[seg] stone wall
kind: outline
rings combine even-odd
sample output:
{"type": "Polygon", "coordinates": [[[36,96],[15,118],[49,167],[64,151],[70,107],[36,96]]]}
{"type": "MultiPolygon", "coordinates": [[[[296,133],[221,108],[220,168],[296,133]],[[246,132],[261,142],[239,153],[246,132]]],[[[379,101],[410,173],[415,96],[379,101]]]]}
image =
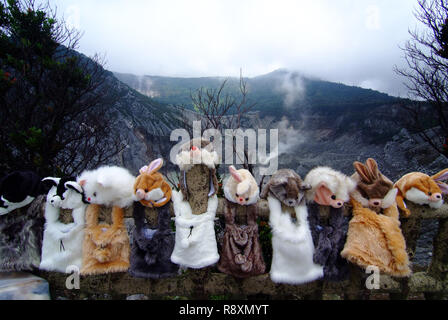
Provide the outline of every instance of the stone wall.
{"type": "MultiPolygon", "coordinates": [[[[39,271],[34,273],[46,279],[50,284],[52,298],[62,297],[72,299],[123,299],[132,295],[141,294],[152,299],[228,299],[232,298],[249,299],[366,299],[370,298],[391,299],[423,298],[430,299],[448,299],[448,207],[447,203],[437,210],[426,207],[409,204],[412,215],[408,218],[401,218],[402,231],[406,239],[408,253],[412,262],[420,231],[421,221],[427,219],[435,219],[439,221],[438,230],[434,239],[432,259],[430,266],[424,270],[413,270],[412,277],[403,279],[382,275],[380,280],[381,286],[379,290],[369,290],[365,288],[365,280],[368,275],[355,265],[351,265],[351,276],[349,280],[336,283],[332,283],[319,280],[303,285],[294,285],[276,284],[271,281],[268,274],[241,280],[219,272],[214,266],[198,270],[189,269],[181,271],[179,276],[171,278],[158,280],[133,278],[128,273],[120,273],[81,277],[80,289],[67,290],[65,286],[66,275],[57,273],[39,271]]],[[[269,213],[266,201],[262,200],[258,202],[260,219],[266,221],[269,213]]],[[[221,198],[218,210],[218,217],[223,211],[223,202],[221,198]]],[[[327,208],[322,208],[321,215],[329,214],[327,208]]],[[[127,218],[132,216],[132,208],[126,211],[127,218]]],[[[348,209],[345,214],[350,214],[348,209]]]]}

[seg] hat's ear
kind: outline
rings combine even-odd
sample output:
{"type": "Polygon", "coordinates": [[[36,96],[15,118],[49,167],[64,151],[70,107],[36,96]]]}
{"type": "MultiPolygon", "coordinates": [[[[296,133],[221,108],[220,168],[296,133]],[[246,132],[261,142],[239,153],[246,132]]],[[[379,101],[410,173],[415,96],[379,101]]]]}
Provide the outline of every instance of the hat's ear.
{"type": "Polygon", "coordinates": [[[79,182],[78,184],[83,187],[85,185],[87,181],[88,180],[84,179],[80,181],[79,182]]]}
{"type": "Polygon", "coordinates": [[[448,168],[446,169],[445,169],[430,177],[435,181],[441,181],[448,180],[448,168]]]}
{"type": "Polygon", "coordinates": [[[442,182],[438,181],[436,181],[436,183],[441,190],[442,193],[444,194],[448,194],[448,185],[442,182]]]}
{"type": "Polygon", "coordinates": [[[242,178],[241,176],[237,171],[234,166],[230,166],[229,169],[229,171],[233,178],[239,183],[241,183],[243,179],[242,178]]]}
{"type": "Polygon", "coordinates": [[[71,189],[81,194],[83,193],[83,190],[81,186],[77,183],[73,181],[69,181],[64,184],[64,185],[67,189],[71,189]]]}
{"type": "Polygon", "coordinates": [[[356,172],[357,172],[363,182],[368,183],[372,182],[367,168],[363,163],[356,161],[353,164],[354,167],[356,172]]]}
{"type": "Polygon", "coordinates": [[[153,160],[149,165],[147,171],[149,173],[157,172],[162,166],[163,164],[163,159],[161,158],[160,158],[153,160]]]}
{"type": "Polygon", "coordinates": [[[368,158],[366,162],[366,163],[370,176],[372,180],[373,181],[379,178],[380,174],[377,163],[374,159],[370,158],[368,158]]]}
{"type": "Polygon", "coordinates": [[[52,186],[57,186],[59,184],[60,178],[51,177],[47,177],[43,179],[42,178],[42,182],[47,183],[52,186]]]}
{"type": "Polygon", "coordinates": [[[140,174],[146,174],[148,170],[148,166],[143,166],[145,167],[142,167],[139,171],[140,174]]]}
{"type": "Polygon", "coordinates": [[[314,200],[317,204],[321,205],[328,206],[331,204],[329,200],[333,194],[333,193],[327,186],[325,182],[321,182],[317,187],[315,193],[314,200]]]}

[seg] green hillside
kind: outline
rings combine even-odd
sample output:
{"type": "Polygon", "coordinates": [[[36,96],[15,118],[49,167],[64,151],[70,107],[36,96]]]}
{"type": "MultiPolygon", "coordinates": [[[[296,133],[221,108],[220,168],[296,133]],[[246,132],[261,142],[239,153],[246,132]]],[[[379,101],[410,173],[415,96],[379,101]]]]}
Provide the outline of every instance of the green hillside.
{"type": "MultiPolygon", "coordinates": [[[[255,110],[261,111],[263,115],[281,116],[290,116],[295,117],[299,108],[312,108],[317,112],[322,112],[326,113],[352,111],[360,111],[365,108],[370,108],[381,105],[396,103],[399,99],[377,91],[336,83],[303,77],[296,73],[292,73],[285,70],[277,70],[268,74],[246,79],[249,91],[248,97],[249,103],[256,102],[255,110]],[[303,96],[294,100],[290,106],[285,106],[285,97],[288,93],[288,87],[292,90],[297,82],[303,89],[303,96]]],[[[218,88],[223,81],[227,79],[227,83],[225,92],[238,97],[239,93],[238,89],[239,83],[239,78],[208,77],[194,78],[184,78],[153,76],[145,76],[141,77],[129,74],[114,73],[119,79],[138,91],[151,96],[156,100],[166,104],[183,105],[188,108],[192,108],[190,93],[200,88],[218,88]]]]}

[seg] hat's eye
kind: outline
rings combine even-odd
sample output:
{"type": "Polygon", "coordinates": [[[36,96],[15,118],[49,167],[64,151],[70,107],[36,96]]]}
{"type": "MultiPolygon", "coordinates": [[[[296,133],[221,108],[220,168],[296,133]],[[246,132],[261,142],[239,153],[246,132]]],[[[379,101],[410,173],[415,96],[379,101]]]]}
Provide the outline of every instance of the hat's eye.
{"type": "Polygon", "coordinates": [[[95,197],[98,195],[96,194],[98,193],[94,192],[93,195],[95,197]]]}
{"type": "Polygon", "coordinates": [[[247,201],[250,199],[248,198],[244,199],[247,201]]]}
{"type": "Polygon", "coordinates": [[[432,194],[432,192],[429,192],[428,195],[431,196],[432,194]]]}
{"type": "Polygon", "coordinates": [[[332,195],[331,198],[332,200],[336,200],[336,196],[334,195],[332,195]]]}

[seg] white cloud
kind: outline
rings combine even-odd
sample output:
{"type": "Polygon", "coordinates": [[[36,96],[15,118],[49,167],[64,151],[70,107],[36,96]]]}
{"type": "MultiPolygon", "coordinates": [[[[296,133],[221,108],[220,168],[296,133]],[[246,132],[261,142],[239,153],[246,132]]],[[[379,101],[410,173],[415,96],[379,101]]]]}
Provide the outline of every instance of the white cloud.
{"type": "Polygon", "coordinates": [[[60,13],[70,13],[70,8],[79,8],[79,27],[85,33],[80,43],[80,51],[89,55],[106,52],[109,70],[141,74],[184,76],[238,76],[241,67],[245,76],[253,76],[265,73],[279,67],[293,69],[325,79],[358,85],[370,79],[377,79],[382,83],[381,87],[393,94],[403,89],[393,73],[393,66],[403,64],[402,53],[398,46],[403,44],[409,37],[407,30],[417,25],[413,13],[416,2],[408,0],[337,0],[304,1],[288,0],[188,0],[135,0],[131,1],[117,0],[100,0],[96,1],[78,0],[49,0],[52,5],[57,4],[60,13]]]}

